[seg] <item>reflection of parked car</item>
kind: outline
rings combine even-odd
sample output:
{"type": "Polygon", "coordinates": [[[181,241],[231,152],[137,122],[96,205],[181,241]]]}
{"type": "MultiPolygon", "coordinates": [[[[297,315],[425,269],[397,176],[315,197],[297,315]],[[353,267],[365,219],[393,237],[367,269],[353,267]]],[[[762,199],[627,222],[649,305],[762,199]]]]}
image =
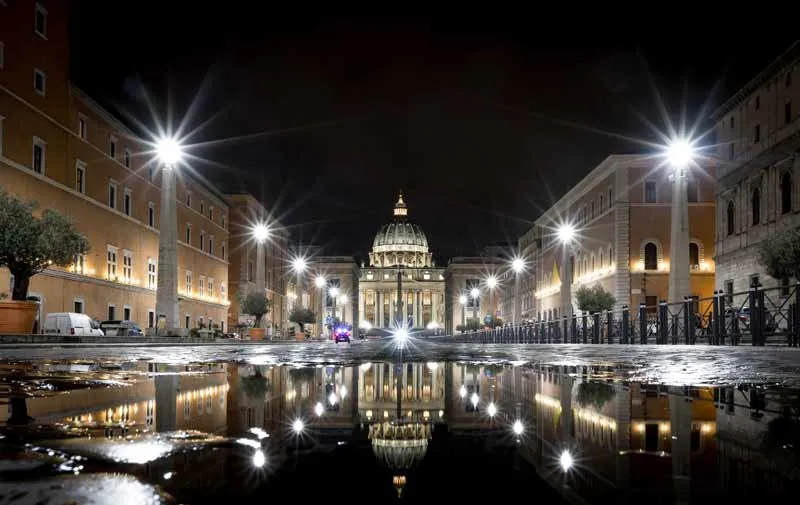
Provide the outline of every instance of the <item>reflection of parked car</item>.
{"type": "Polygon", "coordinates": [[[45,322],[43,329],[43,334],[87,335],[92,336],[103,336],[104,334],[98,325],[86,314],[70,312],[64,312],[62,313],[50,313],[46,315],[45,322]]]}
{"type": "Polygon", "coordinates": [[[109,320],[101,323],[100,326],[105,332],[106,336],[144,336],[144,334],[140,327],[133,321],[127,320],[109,320]]]}

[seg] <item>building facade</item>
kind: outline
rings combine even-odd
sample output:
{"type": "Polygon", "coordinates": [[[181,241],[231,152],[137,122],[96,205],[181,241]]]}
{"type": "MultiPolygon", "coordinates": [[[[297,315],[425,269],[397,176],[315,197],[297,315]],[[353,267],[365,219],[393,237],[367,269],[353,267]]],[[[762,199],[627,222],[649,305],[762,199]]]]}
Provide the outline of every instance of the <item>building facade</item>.
{"type": "Polygon", "coordinates": [[[492,287],[489,278],[500,279],[502,273],[508,266],[506,260],[497,256],[489,256],[485,254],[481,256],[469,257],[455,257],[450,260],[445,273],[446,287],[445,305],[446,309],[445,318],[446,322],[445,329],[446,334],[453,334],[471,319],[478,319],[482,323],[486,321],[488,316],[500,317],[501,313],[500,309],[503,297],[503,290],[508,287],[500,280],[492,287]],[[477,292],[477,296],[472,295],[477,292]]]}
{"type": "Polygon", "coordinates": [[[228,314],[228,326],[250,325],[253,317],[239,312],[239,297],[262,286],[270,303],[270,310],[264,317],[262,323],[267,329],[267,335],[272,336],[285,331],[288,314],[287,289],[288,235],[284,228],[274,225],[269,227],[269,235],[261,245],[253,238],[253,228],[255,224],[265,222],[268,213],[261,203],[250,194],[227,194],[231,206],[230,231],[230,262],[229,273],[230,307],[228,314]],[[260,259],[258,252],[259,247],[263,249],[260,259]]]}
{"type": "MultiPolygon", "coordinates": [[[[82,312],[98,319],[131,319],[143,327],[155,327],[160,197],[160,171],[154,160],[152,145],[141,139],[69,81],[69,55],[68,12],[67,3],[22,1],[0,3],[0,187],[13,195],[38,202],[71,218],[79,231],[88,237],[92,249],[67,268],[50,268],[32,278],[28,296],[41,301],[40,321],[47,312],[82,312]]],[[[224,325],[228,308],[227,281],[228,203],[207,181],[186,167],[180,167],[178,182],[178,287],[181,327],[194,328],[201,324],[224,325]]],[[[0,269],[0,292],[8,292],[14,283],[7,269],[0,269]]]]}
{"type": "Polygon", "coordinates": [[[798,65],[800,61],[800,43],[796,42],[776,60],[738,91],[712,115],[716,122],[717,156],[722,162],[717,173],[717,227],[716,240],[717,288],[730,294],[747,291],[754,280],[769,288],[780,284],[789,285],[790,279],[771,279],[758,262],[757,245],[766,237],[779,230],[800,227],[800,185],[800,87],[798,65]]]}
{"type": "MultiPolygon", "coordinates": [[[[581,286],[590,286],[598,283],[615,297],[617,308],[645,303],[651,312],[656,310],[658,302],[667,299],[668,290],[672,185],[669,179],[669,171],[660,160],[653,157],[634,155],[614,155],[607,158],[536,221],[530,243],[536,244],[536,318],[549,320],[561,317],[561,288],[565,246],[557,238],[558,227],[567,222],[574,226],[577,233],[568,253],[572,266],[571,290],[573,307],[577,314],[575,291],[581,286]]],[[[700,298],[712,296],[714,288],[714,165],[702,161],[700,166],[692,167],[688,187],[690,244],[691,294],[700,298]]]]}

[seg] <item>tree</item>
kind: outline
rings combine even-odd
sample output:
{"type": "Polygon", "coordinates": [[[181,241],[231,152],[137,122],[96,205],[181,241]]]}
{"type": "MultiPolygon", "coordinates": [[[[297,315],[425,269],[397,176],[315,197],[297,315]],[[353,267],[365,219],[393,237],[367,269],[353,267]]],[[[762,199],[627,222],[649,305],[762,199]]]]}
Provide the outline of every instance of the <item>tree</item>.
{"type": "Polygon", "coordinates": [[[484,327],[482,321],[478,318],[468,318],[464,327],[468,331],[476,331],[484,327]]]}
{"type": "Polygon", "coordinates": [[[12,300],[26,301],[30,279],[51,265],[65,267],[73,263],[75,256],[86,254],[89,250],[89,240],[74,228],[71,219],[51,209],[45,209],[38,218],[34,213],[39,205],[34,201],[25,202],[0,189],[0,267],[6,267],[14,277],[12,300]]]}
{"type": "Polygon", "coordinates": [[[758,259],[760,264],[765,267],[767,273],[772,277],[779,280],[791,278],[800,279],[800,228],[782,230],[771,234],[760,243],[758,249],[758,259]]]}
{"type": "Polygon", "coordinates": [[[270,304],[269,300],[262,294],[258,293],[255,291],[251,291],[240,299],[240,310],[242,313],[251,315],[255,318],[254,327],[260,327],[261,320],[265,314],[269,312],[270,304]]]}
{"type": "Polygon", "coordinates": [[[604,289],[599,283],[591,287],[583,286],[577,289],[575,293],[579,309],[584,312],[592,313],[597,313],[606,310],[612,310],[616,301],[612,294],[604,289]]]}
{"type": "Polygon", "coordinates": [[[289,315],[289,321],[294,323],[300,326],[300,332],[304,332],[305,326],[307,324],[311,324],[315,322],[315,316],[314,312],[307,308],[297,307],[292,309],[289,315]]]}

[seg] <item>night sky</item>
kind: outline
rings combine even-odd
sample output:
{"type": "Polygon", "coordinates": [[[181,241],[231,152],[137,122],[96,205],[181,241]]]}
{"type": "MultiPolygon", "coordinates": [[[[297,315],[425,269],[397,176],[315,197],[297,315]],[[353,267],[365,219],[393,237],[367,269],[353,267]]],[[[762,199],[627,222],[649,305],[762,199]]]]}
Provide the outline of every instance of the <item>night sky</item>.
{"type": "Polygon", "coordinates": [[[188,141],[199,145],[190,152],[209,161],[194,166],[226,191],[248,190],[263,200],[290,229],[294,239],[325,246],[325,253],[367,255],[375,231],[388,219],[399,188],[405,192],[410,218],[424,228],[439,264],[454,254],[475,254],[485,243],[514,241],[530,222],[610,153],[643,152],[644,146],[604,132],[653,141],[658,140],[642,118],[664,129],[653,92],[657,88],[677,123],[683,103],[691,121],[711,110],[781,52],[791,41],[715,43],[711,51],[698,51],[698,43],[661,46],[625,44],[543,45],[529,36],[531,28],[485,19],[452,21],[406,17],[402,19],[250,13],[218,3],[206,10],[185,8],[184,2],[104,2],[100,13],[95,2],[78,2],[73,24],[73,81],[115,114],[154,124],[142,98],[145,90],[164,119],[169,108],[175,123],[185,117],[189,129],[200,128],[188,141]]]}

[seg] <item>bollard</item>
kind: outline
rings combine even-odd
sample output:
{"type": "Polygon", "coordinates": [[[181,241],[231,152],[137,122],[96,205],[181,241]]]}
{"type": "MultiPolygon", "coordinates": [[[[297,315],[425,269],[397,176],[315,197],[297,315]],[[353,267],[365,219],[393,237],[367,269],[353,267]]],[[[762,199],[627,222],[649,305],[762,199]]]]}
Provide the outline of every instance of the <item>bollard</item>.
{"type": "Polygon", "coordinates": [[[640,302],[638,315],[639,319],[639,328],[640,344],[647,344],[647,321],[646,306],[644,302],[640,302]]]}
{"type": "Polygon", "coordinates": [[[621,343],[625,344],[629,344],[629,331],[630,319],[629,308],[627,305],[623,305],[622,314],[622,328],[621,343]]]}
{"type": "Polygon", "coordinates": [[[692,318],[690,313],[691,309],[689,305],[688,298],[685,297],[683,302],[684,336],[684,344],[690,344],[690,338],[689,327],[694,325],[693,324],[692,318]]]}
{"type": "Polygon", "coordinates": [[[598,312],[593,315],[593,333],[592,344],[600,344],[600,330],[601,326],[600,319],[600,313],[598,312]]]}
{"type": "Polygon", "coordinates": [[[712,317],[712,345],[719,345],[720,341],[720,322],[721,318],[720,307],[721,295],[722,291],[715,291],[713,296],[712,317]]]}
{"type": "Polygon", "coordinates": [[[668,305],[666,301],[662,300],[659,303],[658,337],[657,344],[665,345],[667,344],[668,330],[669,324],[668,309],[668,305]]]}
{"type": "Polygon", "coordinates": [[[587,344],[588,334],[588,315],[584,312],[582,315],[582,336],[581,341],[583,344],[587,344]]]}
{"type": "Polygon", "coordinates": [[[606,344],[612,344],[613,326],[613,312],[609,310],[610,311],[606,311],[606,323],[607,327],[606,332],[606,344]]]}
{"type": "Polygon", "coordinates": [[[753,346],[759,346],[761,341],[761,333],[759,311],[757,300],[758,292],[757,287],[754,285],[750,287],[748,297],[748,305],[750,318],[751,344],[753,346]]]}

